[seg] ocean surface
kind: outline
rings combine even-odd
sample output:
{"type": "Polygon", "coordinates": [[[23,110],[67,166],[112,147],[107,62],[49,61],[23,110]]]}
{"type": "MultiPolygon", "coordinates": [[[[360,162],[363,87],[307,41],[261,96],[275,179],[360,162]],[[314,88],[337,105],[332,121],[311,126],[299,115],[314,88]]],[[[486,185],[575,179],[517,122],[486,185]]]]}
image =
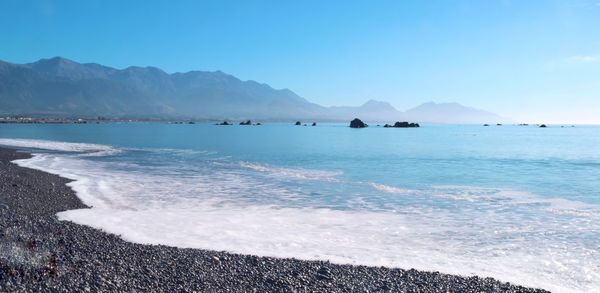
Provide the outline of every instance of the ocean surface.
{"type": "Polygon", "coordinates": [[[113,123],[109,124],[48,125],[0,124],[0,144],[32,151],[35,158],[17,161],[19,165],[46,171],[76,180],[70,184],[84,202],[94,208],[58,213],[60,219],[100,228],[133,242],[208,249],[270,256],[328,260],[332,262],[433,270],[452,274],[489,276],[505,281],[563,292],[600,292],[600,126],[589,126],[540,128],[533,126],[424,125],[416,129],[386,129],[374,126],[364,129],[350,129],[344,124],[320,124],[316,127],[273,124],[258,126],[217,126],[208,124],[113,123]]]}

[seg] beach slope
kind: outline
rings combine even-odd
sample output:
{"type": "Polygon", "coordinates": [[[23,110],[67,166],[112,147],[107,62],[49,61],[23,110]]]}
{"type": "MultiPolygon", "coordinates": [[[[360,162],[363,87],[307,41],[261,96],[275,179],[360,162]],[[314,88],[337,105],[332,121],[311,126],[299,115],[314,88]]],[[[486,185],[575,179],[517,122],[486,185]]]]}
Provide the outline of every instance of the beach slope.
{"type": "Polygon", "coordinates": [[[83,291],[212,291],[304,291],[357,292],[371,291],[441,292],[544,292],[543,290],[526,288],[488,278],[454,276],[435,272],[333,264],[326,262],[251,256],[204,250],[135,244],[124,241],[116,235],[108,234],[96,229],[58,220],[55,214],[65,210],[87,208],[66,184],[69,180],[50,174],[17,166],[10,161],[31,157],[26,153],[0,148],[0,292],[83,291]]]}

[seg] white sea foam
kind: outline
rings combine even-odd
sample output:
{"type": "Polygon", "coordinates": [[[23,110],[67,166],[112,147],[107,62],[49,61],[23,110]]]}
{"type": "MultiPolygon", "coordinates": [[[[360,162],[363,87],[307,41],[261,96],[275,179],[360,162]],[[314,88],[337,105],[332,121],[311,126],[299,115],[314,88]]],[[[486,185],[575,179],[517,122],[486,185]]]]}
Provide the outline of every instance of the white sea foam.
{"type": "Polygon", "coordinates": [[[600,214],[598,214],[598,207],[596,206],[577,201],[560,198],[549,198],[541,197],[531,193],[507,189],[488,188],[468,186],[449,186],[434,186],[430,194],[435,197],[447,198],[459,201],[491,203],[508,207],[537,205],[541,206],[541,210],[557,214],[559,214],[588,217],[591,219],[600,220],[600,214]]]}
{"type": "Polygon", "coordinates": [[[581,202],[560,198],[546,198],[527,192],[505,189],[476,187],[470,186],[456,186],[444,185],[434,186],[429,190],[418,190],[403,188],[371,182],[366,183],[377,190],[389,193],[410,195],[417,196],[426,196],[477,203],[496,203],[507,206],[528,205],[544,205],[544,210],[555,213],[577,215],[594,217],[600,215],[596,215],[589,211],[590,205],[581,202]]]}
{"type": "MultiPolygon", "coordinates": [[[[60,213],[59,218],[98,228],[120,235],[125,239],[132,242],[218,250],[281,257],[328,260],[337,263],[344,263],[435,270],[454,274],[490,276],[519,284],[540,287],[560,292],[594,290],[598,284],[598,268],[596,251],[584,250],[591,258],[587,259],[577,253],[570,252],[580,249],[575,247],[564,247],[536,241],[542,239],[500,241],[498,235],[513,237],[512,227],[499,227],[477,231],[457,222],[451,215],[441,214],[433,218],[428,214],[410,216],[388,213],[355,212],[310,208],[280,208],[263,205],[241,206],[212,204],[208,202],[188,202],[168,206],[170,207],[133,210],[96,208],[89,210],[77,210],[60,213]],[[476,241],[471,242],[456,233],[469,233],[480,234],[481,242],[476,241]]],[[[531,232],[528,227],[518,232],[524,234],[531,232]]]]}
{"type": "Polygon", "coordinates": [[[285,168],[277,167],[265,164],[254,163],[248,162],[240,162],[240,166],[260,172],[268,174],[272,176],[308,180],[326,180],[331,181],[336,180],[338,176],[342,175],[342,171],[335,171],[313,170],[306,169],[300,168],[285,168]]]}
{"type": "MultiPolygon", "coordinates": [[[[477,188],[465,186],[437,186],[428,191],[418,191],[418,196],[469,203],[458,213],[438,206],[399,206],[393,211],[345,210],[307,206],[293,207],[272,203],[277,199],[293,200],[301,197],[297,191],[271,182],[278,178],[305,180],[340,180],[334,172],[284,168],[245,162],[239,164],[240,170],[226,171],[222,170],[181,176],[170,171],[162,173],[139,166],[137,170],[121,170],[117,164],[58,154],[38,154],[30,159],[16,161],[19,165],[38,169],[76,180],[69,183],[83,202],[94,208],[68,211],[57,214],[60,219],[87,225],[119,235],[132,242],[218,250],[281,257],[328,260],[332,262],[435,270],[455,274],[488,276],[523,285],[545,288],[558,292],[595,292],[600,288],[600,253],[597,240],[600,224],[585,213],[565,220],[543,213],[558,209],[564,211],[599,211],[594,207],[568,201],[545,199],[516,191],[477,188]],[[267,180],[244,174],[244,170],[272,176],[273,180],[267,180]],[[536,209],[528,213],[512,213],[514,207],[536,209]]],[[[374,183],[368,183],[374,190],[396,194],[414,195],[416,191],[374,183]]],[[[61,150],[72,151],[72,145],[61,150]]]]}
{"type": "Polygon", "coordinates": [[[369,182],[368,184],[374,188],[378,190],[390,193],[405,194],[412,192],[414,192],[415,191],[407,189],[395,187],[387,185],[375,183],[373,182],[369,182]]]}
{"type": "Polygon", "coordinates": [[[10,139],[0,138],[0,145],[16,147],[49,150],[82,153],[86,155],[108,155],[118,153],[119,150],[110,146],[97,144],[64,142],[32,139],[10,139]]]}

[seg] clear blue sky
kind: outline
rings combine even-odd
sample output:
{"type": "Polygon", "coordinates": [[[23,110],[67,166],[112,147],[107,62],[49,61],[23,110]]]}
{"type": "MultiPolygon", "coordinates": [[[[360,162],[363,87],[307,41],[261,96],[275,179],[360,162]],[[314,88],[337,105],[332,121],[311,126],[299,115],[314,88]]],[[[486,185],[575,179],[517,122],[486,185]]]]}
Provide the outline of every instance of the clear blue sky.
{"type": "Polygon", "coordinates": [[[402,111],[426,101],[454,102],[485,109],[523,122],[559,122],[600,123],[600,0],[542,1],[529,0],[433,1],[216,1],[48,1],[1,0],[0,5],[0,59],[16,63],[24,63],[55,56],[61,56],[81,62],[95,62],[119,68],[135,65],[160,67],[168,72],[199,70],[222,70],[238,77],[267,83],[276,88],[289,88],[309,100],[325,105],[358,105],[369,99],[386,100],[402,111]]]}

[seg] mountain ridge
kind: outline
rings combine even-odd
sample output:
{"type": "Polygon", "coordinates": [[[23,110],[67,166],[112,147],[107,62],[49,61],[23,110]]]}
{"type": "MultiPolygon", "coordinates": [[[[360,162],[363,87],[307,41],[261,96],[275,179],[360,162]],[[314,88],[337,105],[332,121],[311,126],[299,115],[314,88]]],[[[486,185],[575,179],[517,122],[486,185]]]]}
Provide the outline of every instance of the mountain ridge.
{"type": "Polygon", "coordinates": [[[159,68],[151,66],[130,66],[123,69],[118,69],[96,63],[80,63],[61,57],[54,57],[23,64],[16,64],[0,60],[0,114],[82,115],[95,116],[176,118],[183,117],[198,119],[251,119],[274,120],[307,119],[326,121],[343,121],[357,117],[367,121],[385,121],[408,120],[420,122],[454,123],[459,120],[477,123],[507,121],[496,114],[456,104],[450,107],[445,104],[426,103],[403,112],[398,110],[387,102],[370,100],[357,107],[344,106],[326,107],[311,102],[289,89],[275,89],[267,84],[251,80],[241,80],[233,75],[220,71],[193,71],[168,73],[159,68]],[[459,112],[468,119],[455,119],[447,111],[459,112]]]}

